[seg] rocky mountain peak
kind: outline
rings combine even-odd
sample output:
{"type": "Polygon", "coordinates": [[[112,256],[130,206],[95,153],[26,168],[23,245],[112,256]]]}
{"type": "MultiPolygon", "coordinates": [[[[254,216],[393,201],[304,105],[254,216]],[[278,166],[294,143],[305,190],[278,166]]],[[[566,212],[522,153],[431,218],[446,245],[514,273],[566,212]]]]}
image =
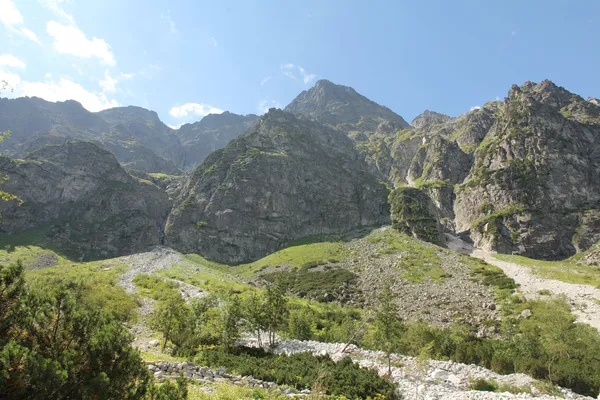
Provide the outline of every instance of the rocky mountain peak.
{"type": "Polygon", "coordinates": [[[400,116],[396,114],[388,108],[380,105],[359,94],[351,87],[335,84],[327,80],[318,80],[314,87],[301,93],[286,107],[285,111],[295,114],[302,114],[313,117],[321,122],[332,125],[350,124],[356,130],[375,129],[378,123],[384,120],[388,120],[396,123],[402,127],[409,127],[408,123],[400,116]],[[367,120],[372,120],[377,124],[363,124],[367,120]]]}
{"type": "Polygon", "coordinates": [[[428,110],[425,110],[422,114],[418,115],[411,123],[412,126],[418,129],[426,128],[431,125],[436,124],[444,123],[450,120],[452,118],[447,115],[428,110]]]}
{"type": "Polygon", "coordinates": [[[565,88],[558,86],[549,80],[544,80],[539,83],[535,83],[530,81],[525,82],[522,86],[513,85],[509,93],[509,99],[514,99],[520,96],[525,96],[521,99],[528,98],[542,104],[557,108],[562,108],[568,106],[573,101],[574,97],[579,97],[568,91],[565,88]]]}

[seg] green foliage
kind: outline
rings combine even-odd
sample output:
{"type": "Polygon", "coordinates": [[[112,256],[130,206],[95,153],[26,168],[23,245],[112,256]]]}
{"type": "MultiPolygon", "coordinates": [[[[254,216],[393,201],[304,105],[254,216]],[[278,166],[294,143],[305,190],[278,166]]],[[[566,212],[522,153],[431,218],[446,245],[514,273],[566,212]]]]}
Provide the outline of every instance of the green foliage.
{"type": "Polygon", "coordinates": [[[215,386],[213,391],[207,392],[197,385],[189,385],[189,399],[192,400],[285,400],[288,398],[282,392],[275,389],[270,390],[259,388],[251,388],[247,386],[242,386],[225,383],[220,383],[215,386]]]}
{"type": "Polygon", "coordinates": [[[498,254],[492,256],[500,260],[514,263],[525,266],[530,267],[531,271],[536,274],[545,278],[559,280],[570,283],[591,285],[600,288],[600,275],[598,267],[584,265],[577,262],[581,256],[577,255],[568,259],[559,261],[552,261],[538,260],[516,255],[498,254]]]}
{"type": "Polygon", "coordinates": [[[282,271],[278,271],[261,275],[262,278],[272,283],[279,282],[284,282],[288,292],[300,297],[305,297],[321,301],[325,301],[339,300],[343,291],[357,293],[357,275],[343,268],[337,268],[325,267],[321,270],[314,270],[307,268],[294,269],[282,271]]]}
{"type": "Polygon", "coordinates": [[[271,284],[267,288],[261,295],[252,294],[245,302],[243,306],[247,324],[250,330],[255,333],[259,343],[262,344],[262,334],[267,333],[267,344],[274,345],[275,343],[276,332],[284,328],[287,324],[287,319],[289,314],[289,310],[286,297],[284,297],[283,288],[279,285],[271,284]]]}
{"type": "Polygon", "coordinates": [[[205,221],[197,221],[195,224],[196,228],[199,230],[200,230],[206,227],[209,224],[205,221]]]}
{"type": "Polygon", "coordinates": [[[175,295],[172,295],[164,299],[157,304],[151,318],[151,328],[163,333],[163,338],[162,351],[164,352],[168,342],[178,335],[185,329],[189,314],[189,310],[181,296],[179,294],[175,295]]]}
{"type": "Polygon", "coordinates": [[[124,266],[115,262],[94,262],[78,264],[64,262],[59,261],[57,266],[26,272],[28,284],[35,291],[47,291],[57,287],[78,287],[78,300],[84,306],[98,311],[120,321],[126,321],[132,317],[138,305],[134,297],[126,293],[124,289],[117,284],[118,279],[125,270],[124,266]]]}
{"type": "Polygon", "coordinates": [[[488,380],[481,378],[474,380],[469,386],[469,389],[479,391],[495,392],[499,390],[499,386],[496,381],[492,380],[488,380]]]}
{"type": "Polygon", "coordinates": [[[500,223],[502,218],[522,213],[526,210],[522,205],[512,205],[504,209],[494,212],[472,222],[472,227],[476,228],[480,228],[487,224],[488,224],[488,231],[493,230],[497,223],[500,223]],[[493,227],[490,226],[493,225],[493,227]]]}
{"type": "Polygon", "coordinates": [[[183,400],[188,399],[188,383],[186,379],[181,377],[176,379],[175,384],[168,380],[161,384],[152,386],[149,391],[148,400],[183,400]]]}
{"type": "Polygon", "coordinates": [[[399,310],[397,306],[390,284],[384,286],[378,298],[378,302],[374,311],[374,320],[372,324],[373,330],[372,340],[379,348],[385,352],[388,363],[388,373],[391,377],[391,353],[398,352],[401,348],[401,343],[402,335],[405,329],[402,319],[399,316],[399,310]]]}
{"type": "Polygon", "coordinates": [[[140,294],[145,297],[149,297],[155,300],[160,300],[158,301],[166,300],[179,295],[179,285],[175,282],[166,280],[154,275],[143,274],[139,274],[134,277],[133,282],[136,286],[140,294]]]}
{"type": "Polygon", "coordinates": [[[19,264],[6,267],[0,265],[0,397],[18,399],[75,398],[144,399],[150,380],[150,376],[137,351],[131,347],[132,336],[108,313],[91,306],[85,299],[86,288],[74,283],[43,287],[26,287],[23,282],[23,267],[19,264]]]}
{"type": "Polygon", "coordinates": [[[272,354],[260,349],[241,348],[229,354],[216,350],[206,350],[199,354],[197,362],[213,367],[224,367],[242,376],[251,375],[255,378],[287,385],[300,389],[310,388],[318,383],[319,387],[324,388],[328,395],[339,396],[345,396],[349,398],[364,398],[380,396],[391,399],[395,398],[393,384],[377,375],[375,371],[361,368],[347,357],[336,364],[327,356],[314,356],[307,353],[296,354],[289,356],[272,354]]]}

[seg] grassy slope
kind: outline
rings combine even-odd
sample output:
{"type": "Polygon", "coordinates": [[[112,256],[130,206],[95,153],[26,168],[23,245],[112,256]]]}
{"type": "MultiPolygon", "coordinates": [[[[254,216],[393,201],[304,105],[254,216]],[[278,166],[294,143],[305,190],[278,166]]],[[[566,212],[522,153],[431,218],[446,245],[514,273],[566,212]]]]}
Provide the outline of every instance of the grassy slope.
{"type": "Polygon", "coordinates": [[[568,259],[560,261],[548,261],[538,260],[516,255],[498,254],[492,256],[500,260],[530,267],[532,272],[545,278],[559,280],[570,283],[591,285],[600,288],[600,268],[592,266],[588,266],[577,263],[578,260],[582,258],[582,254],[576,255],[568,259]]]}

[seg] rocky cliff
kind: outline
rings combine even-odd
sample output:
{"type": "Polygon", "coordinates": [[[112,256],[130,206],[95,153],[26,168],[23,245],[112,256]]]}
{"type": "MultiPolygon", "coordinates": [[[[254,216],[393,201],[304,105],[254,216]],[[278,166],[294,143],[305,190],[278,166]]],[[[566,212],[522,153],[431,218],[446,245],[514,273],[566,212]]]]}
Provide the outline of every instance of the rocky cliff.
{"type": "Polygon", "coordinates": [[[141,251],[162,242],[164,221],[171,206],[166,193],[151,183],[133,178],[119,164],[112,154],[91,143],[81,142],[70,142],[57,146],[47,146],[31,154],[25,159],[0,158],[0,169],[9,178],[3,185],[3,189],[18,196],[24,201],[19,208],[14,202],[0,203],[3,220],[0,226],[0,235],[14,234],[43,236],[44,240],[68,255],[78,259],[104,258],[141,251]]]}
{"type": "Polygon", "coordinates": [[[200,121],[190,124],[185,124],[175,132],[181,141],[185,154],[180,167],[188,171],[195,169],[211,152],[224,147],[232,140],[248,129],[248,128],[258,117],[252,114],[244,116],[231,113],[227,111],[221,114],[210,114],[206,116],[200,121]]]}
{"type": "Polygon", "coordinates": [[[361,160],[350,139],[338,131],[305,117],[300,117],[278,110],[272,109],[246,132],[223,149],[212,153],[192,175],[176,201],[166,226],[167,244],[184,252],[197,252],[215,260],[236,263],[254,260],[276,250],[289,241],[315,235],[346,232],[357,227],[389,223],[389,208],[386,201],[388,192],[384,184],[368,171],[367,165],[361,160]]]}

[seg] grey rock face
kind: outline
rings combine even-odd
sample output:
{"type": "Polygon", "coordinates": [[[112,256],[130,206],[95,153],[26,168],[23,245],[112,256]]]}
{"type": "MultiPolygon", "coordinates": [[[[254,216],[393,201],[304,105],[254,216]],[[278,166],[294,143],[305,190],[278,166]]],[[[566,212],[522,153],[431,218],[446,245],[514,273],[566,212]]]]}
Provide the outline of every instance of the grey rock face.
{"type": "Polygon", "coordinates": [[[457,230],[471,230],[471,236],[477,245],[505,252],[513,252],[538,258],[563,258],[576,253],[575,242],[584,247],[591,245],[576,238],[576,230],[581,226],[590,235],[596,235],[597,218],[590,214],[591,218],[583,218],[586,211],[600,208],[600,108],[546,80],[538,84],[527,82],[521,87],[513,86],[492,128],[475,153],[475,160],[469,176],[460,187],[455,204],[457,230]]]}
{"type": "Polygon", "coordinates": [[[367,131],[375,131],[379,123],[387,120],[397,124],[401,128],[408,128],[409,124],[401,117],[389,109],[374,102],[361,95],[350,87],[335,84],[326,80],[318,80],[313,88],[303,92],[298,96],[284,109],[288,112],[310,116],[323,123],[339,127],[346,132],[350,130],[367,131]]]}
{"type": "Polygon", "coordinates": [[[226,112],[220,114],[210,114],[204,117],[201,121],[190,124],[185,124],[175,132],[181,141],[184,150],[185,156],[181,164],[181,168],[187,171],[195,169],[211,152],[224,147],[232,140],[244,132],[258,117],[252,114],[244,116],[226,112]]]}
{"type": "Polygon", "coordinates": [[[217,261],[238,263],[255,260],[281,247],[286,242],[313,235],[345,232],[361,226],[378,225],[390,222],[386,187],[367,171],[368,167],[359,157],[351,140],[343,134],[316,122],[281,111],[272,109],[246,132],[223,149],[212,153],[192,175],[176,201],[166,226],[167,244],[184,252],[197,252],[217,261]]]}
{"type": "Polygon", "coordinates": [[[452,119],[447,115],[427,110],[421,114],[414,119],[411,123],[412,126],[418,129],[421,129],[429,127],[433,125],[442,124],[447,122],[452,119]]]}
{"type": "Polygon", "coordinates": [[[201,121],[194,124],[186,124],[179,130],[174,130],[165,125],[159,118],[156,112],[133,106],[119,107],[92,113],[83,108],[80,103],[73,101],[50,103],[40,98],[27,98],[0,99],[0,127],[12,132],[11,139],[3,143],[3,154],[13,157],[21,157],[46,145],[60,145],[69,140],[77,140],[94,142],[113,153],[125,168],[148,172],[159,172],[173,175],[182,174],[182,170],[192,170],[211,152],[224,146],[232,139],[244,132],[257,117],[254,115],[242,116],[226,112],[220,115],[208,115],[201,121]]]}
{"type": "Polygon", "coordinates": [[[18,208],[14,202],[0,203],[3,221],[0,225],[0,234],[16,234],[32,229],[42,232],[51,243],[73,257],[84,259],[104,258],[139,251],[160,243],[162,235],[162,226],[170,207],[167,195],[154,185],[137,180],[127,174],[111,154],[91,143],[81,142],[70,142],[64,145],[45,147],[33,153],[25,160],[0,159],[0,168],[9,178],[3,185],[3,189],[20,197],[25,202],[18,208]]]}

